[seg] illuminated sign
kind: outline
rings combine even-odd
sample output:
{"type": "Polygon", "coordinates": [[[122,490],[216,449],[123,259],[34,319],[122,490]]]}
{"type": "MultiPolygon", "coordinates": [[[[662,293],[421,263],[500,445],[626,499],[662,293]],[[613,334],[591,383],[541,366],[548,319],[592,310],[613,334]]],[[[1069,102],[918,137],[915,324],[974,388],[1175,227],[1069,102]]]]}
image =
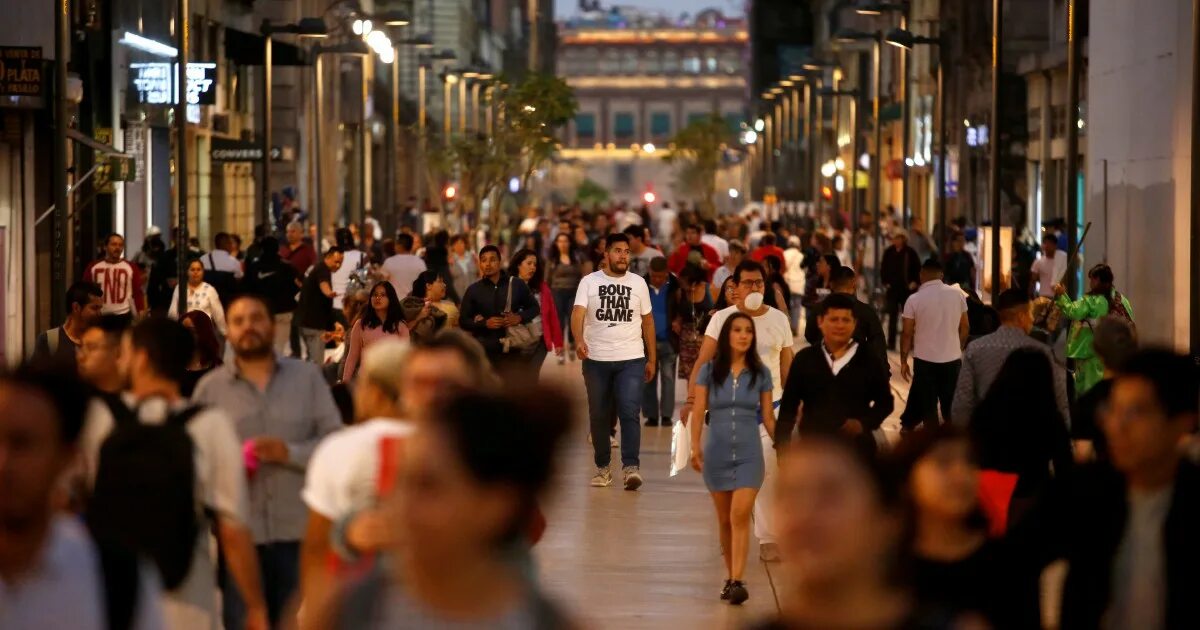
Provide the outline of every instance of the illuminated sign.
{"type": "Polygon", "coordinates": [[[44,67],[41,47],[0,46],[0,96],[43,97],[44,93],[43,73],[44,67]]]}
{"type": "MultiPolygon", "coordinates": [[[[139,103],[154,105],[173,105],[178,101],[176,72],[178,64],[166,62],[130,63],[130,79],[139,103]]],[[[191,106],[215,104],[216,63],[188,63],[187,75],[186,103],[191,106]]]]}

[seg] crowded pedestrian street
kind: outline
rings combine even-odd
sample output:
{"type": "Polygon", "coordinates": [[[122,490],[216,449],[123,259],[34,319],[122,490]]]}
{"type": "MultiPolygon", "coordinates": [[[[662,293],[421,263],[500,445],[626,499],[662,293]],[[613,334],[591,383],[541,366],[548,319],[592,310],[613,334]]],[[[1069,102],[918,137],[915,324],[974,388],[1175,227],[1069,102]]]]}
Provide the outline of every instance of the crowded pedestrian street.
{"type": "Polygon", "coordinates": [[[0,630],[1200,630],[1200,109],[1200,1],[1045,0],[0,0],[0,221],[0,630]]]}

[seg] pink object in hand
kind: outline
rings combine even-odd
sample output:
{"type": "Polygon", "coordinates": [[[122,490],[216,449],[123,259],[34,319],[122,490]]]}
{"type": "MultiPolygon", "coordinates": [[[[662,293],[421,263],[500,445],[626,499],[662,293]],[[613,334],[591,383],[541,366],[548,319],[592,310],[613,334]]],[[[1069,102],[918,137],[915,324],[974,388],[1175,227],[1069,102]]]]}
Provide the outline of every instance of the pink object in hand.
{"type": "Polygon", "coordinates": [[[255,475],[259,467],[259,461],[255,451],[255,442],[252,440],[246,440],[243,445],[244,462],[248,478],[252,479],[255,475]]]}

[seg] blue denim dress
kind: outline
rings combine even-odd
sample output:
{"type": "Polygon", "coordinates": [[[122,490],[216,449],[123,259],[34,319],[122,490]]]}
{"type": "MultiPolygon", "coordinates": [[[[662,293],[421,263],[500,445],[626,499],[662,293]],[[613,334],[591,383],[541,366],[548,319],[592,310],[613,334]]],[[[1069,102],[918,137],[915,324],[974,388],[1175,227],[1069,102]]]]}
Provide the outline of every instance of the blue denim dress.
{"type": "Polygon", "coordinates": [[[704,462],[702,474],[709,491],[724,492],[742,488],[760,488],[764,477],[764,460],[759,430],[758,416],[762,392],[772,392],[773,385],[770,373],[764,369],[755,379],[747,369],[735,376],[730,374],[721,385],[712,383],[712,362],[701,365],[697,382],[708,386],[709,424],[704,444],[704,462]]]}

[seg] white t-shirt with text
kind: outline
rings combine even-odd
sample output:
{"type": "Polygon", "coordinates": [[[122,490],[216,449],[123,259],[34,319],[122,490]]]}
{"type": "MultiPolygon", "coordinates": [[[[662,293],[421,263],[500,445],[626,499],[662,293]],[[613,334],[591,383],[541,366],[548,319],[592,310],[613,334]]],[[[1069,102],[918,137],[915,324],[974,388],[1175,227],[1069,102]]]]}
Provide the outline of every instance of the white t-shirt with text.
{"type": "Polygon", "coordinates": [[[596,271],[582,278],[573,305],[587,308],[584,326],[584,340],[588,347],[589,358],[596,361],[626,361],[645,357],[642,330],[642,317],[651,313],[652,307],[647,285],[642,277],[629,273],[617,277],[609,276],[603,271],[596,271]]]}
{"type": "MultiPolygon", "coordinates": [[[[766,307],[766,313],[753,317],[757,344],[757,352],[761,361],[770,370],[773,386],[772,401],[781,400],[783,392],[783,380],[781,376],[780,356],[783,349],[791,349],[795,343],[788,316],[776,308],[766,307]]],[[[705,336],[719,341],[721,331],[729,317],[738,311],[738,307],[734,305],[714,313],[705,332],[705,336]]]]}

